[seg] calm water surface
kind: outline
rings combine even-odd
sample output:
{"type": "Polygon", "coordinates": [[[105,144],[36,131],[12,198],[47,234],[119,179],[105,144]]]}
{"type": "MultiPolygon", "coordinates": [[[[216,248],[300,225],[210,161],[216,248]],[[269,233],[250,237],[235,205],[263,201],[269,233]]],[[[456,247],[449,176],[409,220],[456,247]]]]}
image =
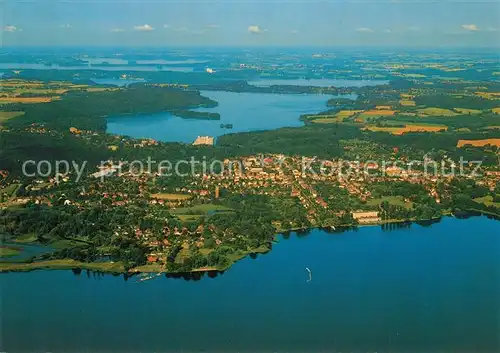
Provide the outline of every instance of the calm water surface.
{"type": "Polygon", "coordinates": [[[147,82],[143,79],[108,79],[104,78],[102,79],[97,78],[91,80],[97,84],[112,85],[123,87],[123,86],[127,86],[134,83],[142,83],[147,82]]]}
{"type": "Polygon", "coordinates": [[[484,218],[473,218],[465,220],[447,218],[429,228],[413,224],[409,229],[384,231],[379,227],[366,227],[354,232],[330,234],[316,229],[304,237],[293,234],[287,239],[282,237],[269,254],[243,260],[221,275],[196,281],[161,277],[148,282],[136,283],[136,278],[125,280],[121,277],[88,275],[84,272],[77,276],[70,271],[42,271],[2,274],[1,350],[8,352],[36,351],[41,352],[153,352],[182,351],[267,352],[358,351],[493,352],[499,350],[500,270],[500,222],[484,218]],[[307,283],[306,265],[312,272],[312,281],[307,283]]]}
{"type": "Polygon", "coordinates": [[[73,66],[48,65],[33,63],[0,63],[0,69],[6,70],[25,69],[48,70],[92,70],[115,71],[169,71],[192,72],[195,68],[187,66],[163,66],[159,68],[155,66],[117,65],[103,65],[101,64],[73,66]]]}
{"type": "Polygon", "coordinates": [[[302,126],[303,122],[299,120],[301,114],[320,112],[326,109],[326,103],[330,96],[320,95],[307,95],[244,93],[240,93],[216,91],[201,91],[202,95],[212,98],[220,104],[214,108],[202,108],[196,110],[215,112],[221,114],[221,120],[184,119],[165,113],[132,116],[110,117],[108,121],[108,133],[126,135],[139,138],[144,137],[153,138],[162,141],[175,141],[191,143],[200,135],[218,136],[233,132],[241,132],[261,130],[270,130],[282,127],[302,126]],[[221,124],[233,124],[233,129],[225,129],[220,127],[221,124]]]}

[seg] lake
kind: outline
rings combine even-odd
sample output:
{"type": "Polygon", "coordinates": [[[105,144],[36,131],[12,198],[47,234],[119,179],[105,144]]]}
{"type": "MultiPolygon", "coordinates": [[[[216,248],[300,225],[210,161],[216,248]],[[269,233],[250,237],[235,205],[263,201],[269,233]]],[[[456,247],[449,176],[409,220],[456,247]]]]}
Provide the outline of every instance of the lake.
{"type": "Polygon", "coordinates": [[[98,78],[90,80],[97,84],[108,85],[113,85],[121,87],[127,86],[134,83],[144,83],[147,81],[143,79],[116,79],[98,78]]]}
{"type": "Polygon", "coordinates": [[[500,223],[482,216],[464,220],[447,218],[429,227],[413,224],[408,228],[385,231],[380,227],[364,227],[355,232],[332,233],[316,230],[300,235],[293,233],[287,239],[282,236],[269,254],[242,260],[224,273],[214,278],[205,277],[198,281],[160,277],[147,282],[137,283],[137,277],[125,278],[83,272],[77,275],[70,271],[42,271],[2,274],[1,350],[8,352],[36,351],[41,352],[134,352],[173,351],[197,352],[218,351],[233,352],[392,351],[489,352],[498,351],[500,280],[500,223]],[[312,271],[312,279],[308,284],[306,266],[312,271]]]}
{"type": "Polygon", "coordinates": [[[43,70],[91,70],[114,71],[168,71],[189,72],[193,72],[195,68],[188,66],[161,66],[161,68],[156,66],[124,65],[106,65],[100,64],[72,66],[70,65],[66,66],[56,65],[48,65],[36,63],[0,63],[0,69],[5,70],[20,70],[24,69],[43,70]]]}
{"type": "MultiPolygon", "coordinates": [[[[327,109],[326,102],[332,96],[320,95],[309,95],[242,93],[215,91],[201,91],[202,95],[211,98],[220,104],[214,108],[202,108],[194,110],[215,112],[221,115],[221,120],[182,119],[167,113],[148,114],[131,116],[112,117],[108,118],[107,132],[115,134],[132,136],[138,138],[147,137],[162,141],[174,141],[192,143],[199,135],[207,135],[216,137],[227,133],[277,129],[283,127],[303,126],[303,122],[299,120],[301,114],[320,112],[327,109]],[[219,126],[223,124],[233,124],[233,129],[224,129],[219,126]]],[[[346,96],[351,98],[355,96],[346,96]]]]}

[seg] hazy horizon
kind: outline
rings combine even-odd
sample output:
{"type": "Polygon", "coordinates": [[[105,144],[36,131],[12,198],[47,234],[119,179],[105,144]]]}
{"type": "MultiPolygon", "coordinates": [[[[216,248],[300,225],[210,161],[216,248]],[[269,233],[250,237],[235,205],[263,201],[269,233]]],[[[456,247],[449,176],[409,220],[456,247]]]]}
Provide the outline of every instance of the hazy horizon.
{"type": "Polygon", "coordinates": [[[0,46],[76,45],[127,46],[199,45],[210,46],[371,46],[381,47],[388,46],[434,47],[444,46],[463,47],[499,47],[500,5],[495,2],[475,0],[465,2],[456,0],[432,1],[398,1],[370,2],[357,0],[345,1],[313,2],[277,0],[269,1],[178,1],[174,0],[156,1],[113,1],[63,2],[54,0],[22,2],[7,0],[0,3],[0,7],[3,14],[0,18],[0,46]]]}

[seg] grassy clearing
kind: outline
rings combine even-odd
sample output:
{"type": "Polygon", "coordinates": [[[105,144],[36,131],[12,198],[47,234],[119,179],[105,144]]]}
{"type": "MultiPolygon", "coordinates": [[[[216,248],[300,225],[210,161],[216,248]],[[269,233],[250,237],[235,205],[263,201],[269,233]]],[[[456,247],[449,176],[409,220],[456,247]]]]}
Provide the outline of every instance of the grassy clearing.
{"type": "Polygon", "coordinates": [[[235,253],[229,254],[227,256],[229,260],[233,263],[238,261],[244,258],[250,254],[252,253],[259,254],[264,254],[270,251],[270,249],[263,245],[259,247],[251,249],[247,251],[239,251],[235,253]]]}
{"type": "Polygon", "coordinates": [[[454,129],[453,131],[460,132],[471,132],[471,129],[469,128],[456,128],[458,129],[454,129]]]}
{"type": "Polygon", "coordinates": [[[395,205],[409,209],[413,208],[413,203],[411,202],[405,202],[403,197],[401,196],[384,196],[384,197],[372,199],[372,200],[367,201],[367,205],[372,206],[377,206],[381,204],[381,203],[385,201],[393,205],[395,205]]]}
{"type": "Polygon", "coordinates": [[[173,214],[183,222],[189,222],[196,221],[212,212],[233,212],[234,210],[230,208],[221,205],[207,204],[203,204],[201,205],[197,205],[190,207],[171,209],[172,214],[173,214]]]}
{"type": "Polygon", "coordinates": [[[325,118],[321,119],[315,119],[311,121],[312,123],[321,124],[329,124],[341,122],[343,120],[339,120],[338,118],[325,118]]]}
{"type": "Polygon", "coordinates": [[[315,115],[313,120],[310,122],[317,123],[327,123],[325,124],[340,122],[344,121],[346,119],[362,112],[362,110],[343,110],[331,115],[315,115]]]}
{"type": "Polygon", "coordinates": [[[27,233],[29,234],[24,234],[20,236],[17,237],[14,241],[14,242],[19,243],[32,243],[37,241],[37,238],[35,234],[33,233],[27,233]]]}
{"type": "Polygon", "coordinates": [[[57,99],[60,99],[60,96],[55,96],[51,97],[0,97],[0,104],[22,103],[23,104],[45,103],[47,103],[57,99]]]}
{"type": "Polygon", "coordinates": [[[452,111],[452,110],[434,107],[427,107],[429,108],[419,109],[418,112],[420,116],[445,116],[450,117],[458,115],[458,114],[452,111]]]}
{"type": "Polygon", "coordinates": [[[119,262],[114,263],[110,262],[102,263],[85,263],[70,259],[61,259],[57,260],[51,260],[29,263],[10,263],[4,262],[0,263],[0,272],[13,271],[29,271],[39,269],[69,269],[78,268],[98,271],[107,272],[124,272],[123,264],[119,262]]]}
{"type": "Polygon", "coordinates": [[[1,111],[0,114],[0,124],[10,119],[20,116],[24,114],[24,112],[14,111],[10,112],[6,111],[1,111]]]}
{"type": "Polygon", "coordinates": [[[83,243],[75,241],[64,239],[59,239],[52,241],[49,245],[51,248],[56,249],[62,249],[69,248],[77,246],[81,246],[83,243]]]}
{"type": "Polygon", "coordinates": [[[458,113],[461,114],[470,115],[474,115],[479,114],[483,111],[475,109],[459,108],[454,108],[453,110],[458,113]]]}
{"type": "Polygon", "coordinates": [[[210,212],[219,211],[233,211],[232,209],[225,206],[212,204],[203,204],[199,205],[196,205],[191,207],[172,209],[172,213],[176,215],[193,215],[206,214],[210,212]]]}
{"type": "Polygon", "coordinates": [[[499,208],[500,208],[500,202],[493,202],[493,198],[491,195],[480,198],[476,198],[473,200],[479,203],[482,203],[487,206],[493,206],[499,208]]]}
{"type": "Polygon", "coordinates": [[[151,194],[151,198],[159,199],[163,200],[174,201],[186,200],[191,198],[191,195],[182,194],[162,193],[157,193],[155,194],[151,194]]]}
{"type": "Polygon", "coordinates": [[[13,247],[5,246],[0,246],[0,257],[8,257],[15,256],[21,253],[22,251],[13,247]]]}
{"type": "Polygon", "coordinates": [[[399,103],[402,106],[416,106],[416,102],[412,100],[400,100],[399,103]]]}
{"type": "Polygon", "coordinates": [[[9,198],[15,196],[16,193],[21,184],[12,184],[6,187],[7,188],[0,189],[0,194],[4,194],[5,193],[9,198]]]}
{"type": "Polygon", "coordinates": [[[472,140],[459,140],[457,144],[457,147],[462,147],[468,145],[476,146],[477,147],[481,147],[489,145],[500,147],[500,138],[495,138],[497,139],[492,139],[472,140]]]}
{"type": "Polygon", "coordinates": [[[176,213],[177,218],[184,222],[191,222],[196,221],[203,217],[205,215],[177,215],[176,213]]]}

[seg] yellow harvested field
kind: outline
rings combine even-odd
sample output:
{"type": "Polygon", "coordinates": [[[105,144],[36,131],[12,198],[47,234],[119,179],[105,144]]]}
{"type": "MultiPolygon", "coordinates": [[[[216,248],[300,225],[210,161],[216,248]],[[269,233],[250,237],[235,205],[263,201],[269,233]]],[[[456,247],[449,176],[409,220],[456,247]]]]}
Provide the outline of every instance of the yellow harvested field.
{"type": "Polygon", "coordinates": [[[430,108],[420,109],[418,111],[419,115],[426,116],[454,116],[459,115],[451,110],[440,108],[432,107],[428,107],[430,108]]]}
{"type": "Polygon", "coordinates": [[[405,125],[405,127],[386,127],[368,126],[364,128],[371,131],[388,132],[394,135],[401,135],[405,133],[412,132],[438,132],[443,130],[447,130],[447,126],[441,125],[405,125]]]}
{"type": "Polygon", "coordinates": [[[315,119],[310,122],[317,123],[328,123],[341,122],[345,119],[355,115],[363,111],[361,110],[343,110],[334,114],[322,115],[317,115],[311,116],[315,119]]]}
{"type": "Polygon", "coordinates": [[[401,106],[416,106],[416,102],[412,100],[400,100],[399,102],[401,106]]]}
{"type": "Polygon", "coordinates": [[[385,106],[379,105],[381,106],[376,106],[375,109],[380,110],[391,110],[392,108],[392,106],[385,106]]]}
{"type": "Polygon", "coordinates": [[[335,116],[340,117],[349,117],[361,112],[363,111],[361,110],[341,110],[335,114],[335,116]]]}
{"type": "Polygon", "coordinates": [[[481,147],[489,145],[500,147],[500,138],[496,138],[494,139],[471,140],[459,140],[457,144],[457,147],[462,147],[468,145],[476,146],[477,147],[481,147]]]}
{"type": "Polygon", "coordinates": [[[11,91],[11,93],[13,97],[17,97],[21,95],[22,94],[28,93],[32,95],[60,95],[65,93],[69,90],[68,89],[62,88],[22,88],[18,87],[11,91]]]}
{"type": "Polygon", "coordinates": [[[160,193],[159,193],[155,194],[151,194],[151,198],[173,201],[186,200],[191,198],[191,195],[181,194],[160,193]]]}
{"type": "Polygon", "coordinates": [[[500,129],[500,126],[487,126],[485,129],[491,130],[500,129]]]}
{"type": "Polygon", "coordinates": [[[458,113],[463,114],[468,114],[473,115],[478,114],[482,112],[483,111],[475,109],[459,108],[452,109],[458,113]]]}
{"type": "Polygon", "coordinates": [[[400,94],[401,99],[404,100],[411,100],[415,98],[415,96],[410,94],[402,94],[404,93],[400,94]]]}
{"type": "Polygon", "coordinates": [[[494,100],[495,99],[500,99],[500,92],[475,92],[476,95],[486,99],[494,100]]]}
{"type": "Polygon", "coordinates": [[[496,108],[492,109],[493,112],[497,114],[500,114],[500,107],[498,108],[496,108]]]}
{"type": "Polygon", "coordinates": [[[53,97],[0,97],[0,104],[19,103],[27,104],[38,103],[47,103],[60,98],[59,96],[55,96],[53,97]]]}
{"type": "Polygon", "coordinates": [[[368,110],[361,113],[360,117],[375,116],[392,116],[396,113],[395,112],[394,110],[368,110]]]}

